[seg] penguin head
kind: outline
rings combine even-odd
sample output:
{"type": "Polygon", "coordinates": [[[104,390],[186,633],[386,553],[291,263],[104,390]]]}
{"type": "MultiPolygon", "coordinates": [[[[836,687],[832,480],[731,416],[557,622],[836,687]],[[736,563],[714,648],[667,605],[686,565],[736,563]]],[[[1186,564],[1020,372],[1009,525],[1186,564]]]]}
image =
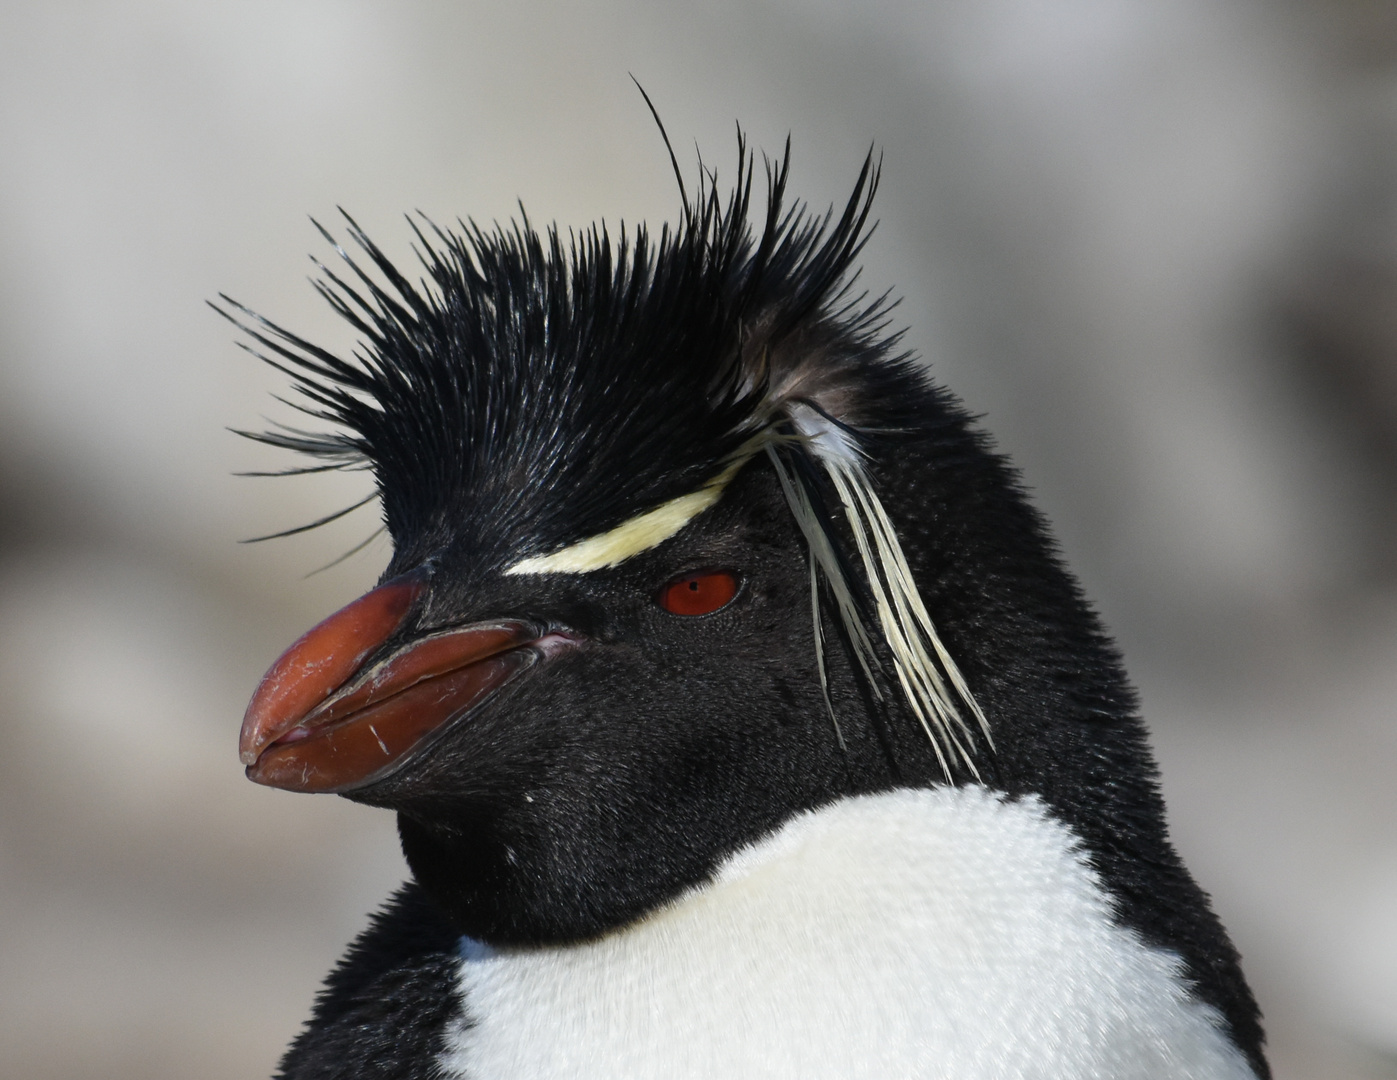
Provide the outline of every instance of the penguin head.
{"type": "MultiPolygon", "coordinates": [[[[363,337],[356,361],[345,361],[227,300],[260,355],[292,377],[310,413],[337,426],[324,434],[285,429],[253,436],[318,458],[315,467],[372,468],[394,554],[379,587],[308,632],[272,666],[254,696],[242,730],[241,755],[252,780],[297,791],[332,792],[395,810],[413,874],[463,931],[490,942],[571,940],[621,924],[704,879],[722,858],[799,812],[847,794],[978,776],[993,756],[989,723],[916,581],[964,581],[965,527],[987,484],[1009,491],[1007,477],[887,330],[887,302],[851,292],[878,174],[869,158],[842,213],[817,219],[784,205],[787,162],[768,168],[764,227],[749,223],[753,168],[741,150],[737,185],[726,199],[708,178],[674,230],[612,238],[600,227],[568,241],[523,222],[506,231],[416,229],[427,280],[415,287],[349,219],[362,258],[338,248],[345,269],[324,271],[319,290],[363,337]]],[[[956,635],[968,626],[973,600],[943,596],[956,635]]]]}
{"type": "Polygon", "coordinates": [[[1169,843],[1152,759],[1121,662],[1009,468],[962,407],[898,346],[886,297],[869,299],[854,288],[878,173],[868,159],[843,212],[816,217],[784,200],[789,157],[768,168],[764,224],[751,221],[752,160],[740,147],[737,183],[725,197],[709,172],[673,230],[539,234],[526,219],[504,231],[414,224],[425,276],[415,285],[347,218],[356,253],[323,270],[318,289],[361,337],[353,358],[338,357],[225,298],[223,311],[300,391],[299,407],[330,429],[281,428],[251,437],[312,456],[304,470],[371,469],[394,553],[378,587],[307,632],[271,666],[248,706],[239,749],[250,779],[293,791],[334,793],[394,811],[413,876],[457,931],[494,945],[575,942],[617,928],[710,879],[730,856],[802,813],[856,794],[983,781],[1002,799],[1034,798],[1069,829],[1121,925],[1179,956],[1193,993],[1219,1011],[1260,1077],[1266,1075],[1257,1011],[1227,937],[1169,843]]]}

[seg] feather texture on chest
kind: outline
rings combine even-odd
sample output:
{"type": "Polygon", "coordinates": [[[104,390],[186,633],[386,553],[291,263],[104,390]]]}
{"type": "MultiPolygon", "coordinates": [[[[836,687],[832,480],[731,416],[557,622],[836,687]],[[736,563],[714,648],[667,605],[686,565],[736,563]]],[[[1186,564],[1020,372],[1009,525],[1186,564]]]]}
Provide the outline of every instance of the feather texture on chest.
{"type": "Polygon", "coordinates": [[[1113,923],[1110,904],[1068,830],[1035,799],[1008,801],[980,787],[905,790],[846,800],[794,819],[776,834],[729,859],[711,883],[624,930],[569,948],[495,950],[464,939],[459,979],[467,1016],[448,1033],[444,1072],[459,1078],[825,1077],[1084,1078],[1250,1078],[1253,1072],[1219,1029],[1217,1012],[1190,997],[1177,958],[1113,923]]]}

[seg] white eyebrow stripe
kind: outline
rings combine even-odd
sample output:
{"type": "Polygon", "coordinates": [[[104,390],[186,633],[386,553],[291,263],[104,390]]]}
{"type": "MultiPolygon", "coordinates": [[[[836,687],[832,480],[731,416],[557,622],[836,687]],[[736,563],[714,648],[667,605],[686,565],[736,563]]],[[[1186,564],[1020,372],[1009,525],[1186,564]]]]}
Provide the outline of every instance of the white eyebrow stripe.
{"type": "Polygon", "coordinates": [[[584,539],[548,555],[525,558],[507,568],[504,575],[563,573],[584,573],[608,568],[659,545],[677,533],[694,518],[719,500],[728,484],[751,455],[744,455],[696,491],[675,498],[651,510],[636,516],[605,532],[584,539]]]}

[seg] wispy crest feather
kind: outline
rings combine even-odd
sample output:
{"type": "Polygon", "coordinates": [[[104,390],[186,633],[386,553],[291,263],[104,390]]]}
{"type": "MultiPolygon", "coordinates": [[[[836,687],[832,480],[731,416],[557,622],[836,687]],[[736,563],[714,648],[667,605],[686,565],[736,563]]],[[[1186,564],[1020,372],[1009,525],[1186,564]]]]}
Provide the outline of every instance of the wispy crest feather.
{"type": "MultiPolygon", "coordinates": [[[[919,591],[894,528],[866,470],[856,434],[808,403],[798,402],[786,410],[797,437],[788,441],[818,462],[836,492],[857,551],[882,638],[890,655],[895,675],[910,708],[929,739],[945,777],[950,780],[956,758],[979,780],[980,775],[971,751],[973,736],[961,713],[961,705],[970,712],[991,750],[993,741],[988,722],[956,664],[941,641],[919,591]]],[[[879,661],[855,588],[827,516],[817,512],[811,484],[804,483],[774,441],[766,446],[787,502],[808,544],[815,647],[824,697],[842,745],[843,739],[827,689],[818,579],[823,576],[856,659],[875,694],[881,697],[873,671],[879,661]]]]}

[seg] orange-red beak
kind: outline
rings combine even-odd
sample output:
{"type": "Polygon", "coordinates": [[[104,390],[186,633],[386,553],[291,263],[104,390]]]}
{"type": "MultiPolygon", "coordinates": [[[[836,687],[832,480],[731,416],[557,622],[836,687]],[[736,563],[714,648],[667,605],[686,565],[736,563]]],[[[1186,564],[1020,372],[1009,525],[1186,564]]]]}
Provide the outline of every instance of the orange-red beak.
{"type": "Polygon", "coordinates": [[[504,620],[445,630],[412,640],[365,668],[363,663],[397,632],[425,586],[420,577],[408,574],[375,589],[327,618],[300,638],[272,665],[255,692],[241,728],[240,754],[249,778],[259,783],[302,792],[338,792],[364,786],[394,770],[419,746],[538,659],[535,651],[524,647],[538,638],[538,628],[524,621],[504,620]]]}

